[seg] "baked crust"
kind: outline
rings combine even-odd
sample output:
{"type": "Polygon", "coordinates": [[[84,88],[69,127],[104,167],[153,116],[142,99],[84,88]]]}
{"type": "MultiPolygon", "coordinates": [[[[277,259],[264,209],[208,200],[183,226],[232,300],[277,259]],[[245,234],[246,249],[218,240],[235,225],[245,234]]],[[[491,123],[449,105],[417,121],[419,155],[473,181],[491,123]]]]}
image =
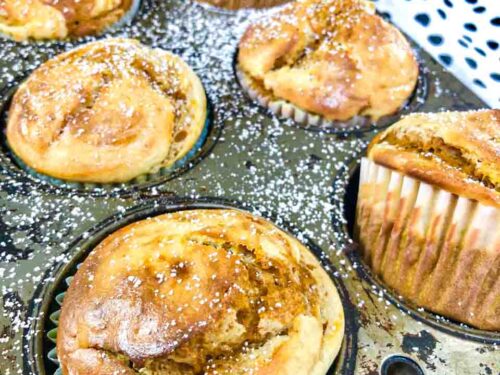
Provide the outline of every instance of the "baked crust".
{"type": "Polygon", "coordinates": [[[226,9],[233,10],[241,9],[246,8],[264,8],[276,6],[283,4],[291,0],[196,0],[203,3],[207,3],[212,5],[226,9]]]}
{"type": "Polygon", "coordinates": [[[131,7],[133,0],[1,0],[0,5],[0,32],[6,34],[19,41],[27,40],[28,38],[41,39],[61,39],[70,36],[83,36],[97,33],[121,19],[131,7]]]}
{"type": "Polygon", "coordinates": [[[418,64],[407,41],[397,29],[376,15],[373,3],[361,0],[298,0],[284,7],[281,11],[250,26],[246,31],[239,44],[238,67],[245,77],[253,82],[253,88],[260,88],[262,95],[285,100],[304,110],[320,115],[329,120],[346,120],[359,114],[368,116],[375,120],[382,116],[394,113],[401,107],[412,93],[418,79],[418,64]]]}
{"type": "Polygon", "coordinates": [[[65,296],[57,336],[57,352],[64,374],[110,374],[114,373],[181,374],[325,374],[339,351],[344,331],[343,310],[334,284],[313,255],[296,240],[262,219],[239,211],[214,209],[176,212],[137,222],[116,231],[95,248],[78,270],[65,296]]]}
{"type": "Polygon", "coordinates": [[[103,41],[88,44],[57,56],[43,64],[21,85],[13,98],[9,113],[6,133],[9,146],[21,160],[39,173],[70,181],[107,183],[112,182],[125,182],[145,173],[153,173],[162,167],[169,166],[186,155],[199,138],[206,121],[206,98],[201,82],[194,72],[178,57],[162,50],[148,48],[131,39],[108,39],[103,41]]]}
{"type": "Polygon", "coordinates": [[[374,138],[369,147],[368,157],[375,162],[444,189],[456,195],[479,201],[487,205],[500,207],[500,109],[462,112],[449,112],[430,114],[410,114],[374,138]]]}

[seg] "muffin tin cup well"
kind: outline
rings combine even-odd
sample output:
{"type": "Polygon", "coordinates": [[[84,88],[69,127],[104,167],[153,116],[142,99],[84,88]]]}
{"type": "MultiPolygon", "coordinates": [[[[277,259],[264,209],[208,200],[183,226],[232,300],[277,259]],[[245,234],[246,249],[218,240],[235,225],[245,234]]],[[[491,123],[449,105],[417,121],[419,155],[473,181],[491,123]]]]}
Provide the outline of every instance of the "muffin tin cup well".
{"type": "Polygon", "coordinates": [[[9,169],[10,173],[14,176],[22,178],[39,186],[44,187],[53,192],[67,193],[68,191],[96,196],[113,194],[123,196],[145,188],[150,188],[176,177],[192,168],[206,157],[219,139],[221,131],[221,124],[213,121],[213,108],[207,97],[207,116],[204,127],[197,141],[188,153],[182,158],[169,167],[162,167],[156,172],[141,175],[125,183],[87,183],[62,180],[39,173],[27,165],[11,150],[5,134],[8,112],[13,95],[23,80],[19,81],[0,92],[0,126],[2,130],[0,148],[0,162],[9,169]]]}
{"type": "MultiPolygon", "coordinates": [[[[122,215],[116,215],[95,226],[84,238],[79,238],[71,245],[70,252],[75,253],[69,263],[56,266],[53,284],[44,290],[39,287],[39,292],[43,299],[40,312],[44,318],[39,323],[39,335],[35,349],[37,354],[37,369],[39,374],[61,374],[55,346],[61,305],[63,305],[64,296],[74,276],[80,265],[95,247],[110,234],[127,225],[137,221],[167,213],[184,210],[220,208],[225,209],[236,209],[250,212],[255,211],[250,207],[241,203],[212,198],[201,198],[197,200],[177,198],[173,200],[163,201],[154,201],[147,204],[132,208],[122,215]]],[[[352,373],[355,367],[357,347],[357,315],[355,309],[350,300],[347,289],[339,277],[335,277],[336,270],[329,261],[325,253],[316,245],[309,238],[301,241],[317,258],[336,286],[343,306],[345,319],[345,336],[340,351],[328,374],[345,374],[352,373]]],[[[302,232],[290,224],[284,223],[278,227],[294,237],[302,232]]],[[[276,215],[264,213],[259,214],[271,222],[275,221],[276,215]]]]}
{"type": "MultiPolygon", "coordinates": [[[[461,338],[487,344],[500,345],[500,332],[489,331],[478,329],[456,321],[446,318],[422,308],[409,301],[405,300],[390,288],[386,286],[384,282],[377,277],[364,260],[359,247],[357,243],[349,240],[354,237],[355,225],[355,219],[358,196],[360,176],[360,166],[358,161],[353,161],[348,171],[348,180],[345,186],[345,191],[343,207],[339,207],[339,212],[343,212],[344,219],[341,221],[334,219],[333,222],[337,230],[343,232],[346,243],[346,253],[352,264],[357,264],[356,269],[360,277],[376,287],[383,294],[385,298],[398,308],[418,320],[451,335],[461,338]]],[[[339,173],[334,183],[337,186],[344,184],[344,176],[339,173]]]]}

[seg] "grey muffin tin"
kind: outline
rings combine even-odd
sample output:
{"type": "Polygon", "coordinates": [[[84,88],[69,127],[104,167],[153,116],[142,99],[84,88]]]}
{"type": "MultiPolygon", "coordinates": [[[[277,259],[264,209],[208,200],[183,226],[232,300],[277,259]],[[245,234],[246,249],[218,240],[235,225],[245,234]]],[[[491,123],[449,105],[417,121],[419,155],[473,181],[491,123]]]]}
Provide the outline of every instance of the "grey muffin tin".
{"type": "MultiPolygon", "coordinates": [[[[4,138],[0,152],[0,285],[2,292],[0,307],[0,374],[52,374],[58,370],[52,341],[61,295],[67,287],[66,279],[74,274],[77,265],[105,235],[132,221],[169,211],[203,207],[235,207],[266,217],[301,240],[319,257],[339,289],[346,313],[346,335],[340,355],[330,370],[330,374],[403,374],[406,370],[410,374],[496,374],[500,372],[499,333],[481,331],[445,319],[411,305],[384,287],[362,262],[350,237],[357,192],[358,164],[372,136],[405,113],[484,108],[485,104],[417,46],[413,45],[420,62],[419,84],[408,105],[399,113],[368,127],[349,127],[336,131],[307,127],[277,118],[248,98],[239,85],[234,73],[234,59],[239,38],[249,23],[269,11],[224,11],[189,1],[175,0],[144,0],[131,21],[102,34],[98,39],[112,36],[137,38],[144,44],[172,51],[185,59],[202,79],[210,104],[210,120],[208,136],[203,146],[183,166],[151,181],[139,181],[119,186],[77,186],[60,184],[31,175],[12,157],[4,138]]],[[[0,85],[3,127],[11,95],[22,80],[44,61],[61,52],[95,39],[84,38],[65,42],[19,42],[0,40],[0,85]]]]}

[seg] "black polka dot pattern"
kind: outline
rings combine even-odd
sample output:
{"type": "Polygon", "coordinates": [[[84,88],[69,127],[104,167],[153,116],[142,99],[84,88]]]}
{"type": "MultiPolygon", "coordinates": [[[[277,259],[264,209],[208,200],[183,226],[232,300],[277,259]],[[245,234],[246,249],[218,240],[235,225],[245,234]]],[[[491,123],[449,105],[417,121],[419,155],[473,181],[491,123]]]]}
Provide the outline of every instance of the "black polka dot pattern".
{"type": "Polygon", "coordinates": [[[478,85],[479,87],[486,88],[486,85],[479,79],[475,79],[473,80],[474,84],[478,85]]]}
{"type": "Polygon", "coordinates": [[[474,50],[482,56],[486,56],[486,54],[481,48],[475,47],[474,50]]]}
{"type": "Polygon", "coordinates": [[[453,61],[452,57],[450,55],[446,54],[441,54],[440,53],[439,58],[444,65],[449,66],[453,61]]]}
{"type": "Polygon", "coordinates": [[[477,64],[475,60],[471,58],[467,58],[469,57],[465,58],[465,60],[469,67],[473,68],[471,69],[475,69],[477,68],[477,64]]]}
{"type": "Polygon", "coordinates": [[[419,14],[418,13],[415,17],[415,20],[421,24],[423,26],[428,26],[430,22],[430,18],[427,14],[423,13],[419,14]]]}
{"type": "Polygon", "coordinates": [[[474,24],[470,23],[465,23],[464,25],[465,29],[469,30],[467,31],[471,31],[473,32],[477,31],[477,27],[474,24]]]}
{"type": "Polygon", "coordinates": [[[492,107],[500,107],[500,66],[499,62],[500,24],[499,8],[493,5],[497,2],[500,6],[500,0],[408,0],[404,1],[384,0],[375,0],[379,13],[396,24],[419,44],[430,53],[444,66],[452,72],[492,107]]]}
{"type": "Polygon", "coordinates": [[[499,43],[495,41],[490,40],[488,41],[487,42],[488,47],[492,50],[497,50],[499,45],[499,43]]]}
{"type": "Polygon", "coordinates": [[[443,38],[439,35],[430,35],[428,38],[429,42],[434,45],[437,46],[443,44],[443,38]]]}

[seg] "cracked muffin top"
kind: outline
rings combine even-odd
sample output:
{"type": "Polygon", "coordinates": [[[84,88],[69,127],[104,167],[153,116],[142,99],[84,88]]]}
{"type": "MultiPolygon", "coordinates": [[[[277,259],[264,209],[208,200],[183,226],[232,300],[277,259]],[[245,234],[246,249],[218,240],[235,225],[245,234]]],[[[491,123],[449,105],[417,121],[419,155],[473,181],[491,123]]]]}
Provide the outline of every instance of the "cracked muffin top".
{"type": "Polygon", "coordinates": [[[357,115],[368,116],[374,120],[393,113],[403,106],[414,90],[418,76],[418,64],[409,44],[399,31],[376,14],[373,3],[361,0],[299,0],[285,6],[282,10],[251,25],[246,31],[239,44],[238,65],[240,76],[263,96],[276,100],[284,100],[303,110],[320,115],[329,120],[346,120],[357,115]]]}
{"type": "Polygon", "coordinates": [[[474,111],[410,114],[374,138],[369,147],[368,157],[377,163],[396,170],[442,188],[457,195],[480,201],[485,204],[500,207],[500,109],[474,111]]]}
{"type": "Polygon", "coordinates": [[[204,128],[206,119],[206,99],[204,90],[198,77],[179,57],[162,50],[149,48],[131,39],[109,39],[88,44],[57,56],[41,65],[17,90],[10,106],[6,132],[9,146],[25,164],[39,173],[69,181],[107,183],[128,181],[142,174],[157,172],[161,167],[168,167],[186,155],[197,142],[204,128]]]}
{"type": "Polygon", "coordinates": [[[18,41],[26,40],[30,38],[39,39],[61,39],[71,36],[76,37],[98,33],[122,18],[132,6],[132,0],[0,0],[0,31],[18,41]]]}
{"type": "Polygon", "coordinates": [[[136,222],[113,233],[97,246],[79,268],[64,298],[57,336],[57,352],[64,374],[247,374],[279,374],[302,375],[325,374],[339,351],[344,331],[343,310],[334,284],[313,255],[297,241],[265,220],[237,210],[206,209],[171,213],[136,222]]]}

